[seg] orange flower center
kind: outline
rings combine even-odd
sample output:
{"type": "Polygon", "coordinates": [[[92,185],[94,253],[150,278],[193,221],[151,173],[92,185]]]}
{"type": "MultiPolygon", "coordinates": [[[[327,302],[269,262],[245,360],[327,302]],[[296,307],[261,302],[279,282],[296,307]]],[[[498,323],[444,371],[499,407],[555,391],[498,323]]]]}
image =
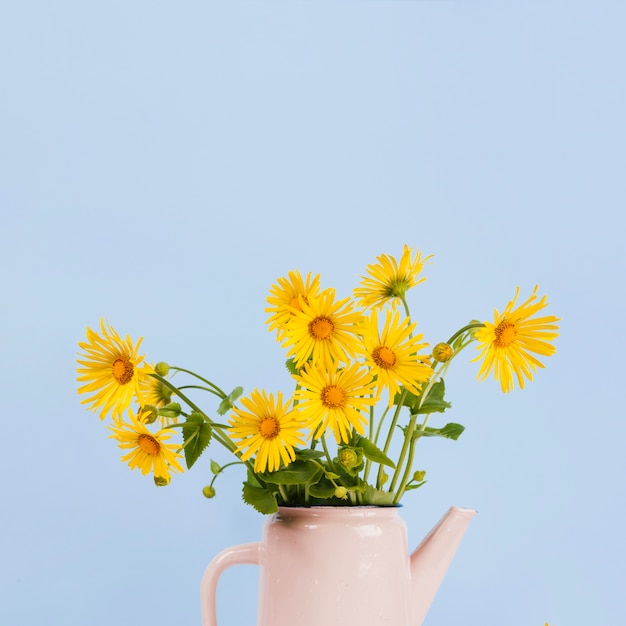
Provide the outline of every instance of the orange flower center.
{"type": "Polygon", "coordinates": [[[156,456],[159,454],[161,446],[157,439],[150,435],[146,434],[140,434],[138,438],[138,444],[142,451],[147,454],[151,456],[156,456]]]}
{"type": "Polygon", "coordinates": [[[331,336],[334,330],[334,325],[331,319],[327,317],[317,317],[309,323],[309,332],[310,336],[317,340],[326,340],[331,336]]]}
{"type": "Polygon", "coordinates": [[[273,416],[268,416],[261,419],[258,429],[261,436],[265,439],[274,439],[279,435],[280,431],[280,424],[277,418],[273,416]]]}
{"type": "Polygon", "coordinates": [[[112,363],[112,375],[120,385],[124,385],[128,383],[132,380],[134,373],[134,367],[130,360],[125,356],[120,356],[112,363]]]}
{"type": "Polygon", "coordinates": [[[377,366],[386,369],[392,368],[396,363],[396,356],[394,352],[389,348],[385,346],[380,346],[375,349],[372,354],[372,357],[377,366]]]}
{"type": "Polygon", "coordinates": [[[335,409],[344,406],[346,397],[344,391],[339,387],[335,385],[329,385],[322,390],[321,397],[322,402],[327,408],[335,409]]]}
{"type": "Polygon", "coordinates": [[[304,295],[300,294],[296,294],[291,300],[289,303],[289,306],[298,310],[298,311],[302,311],[302,308],[300,302],[299,296],[302,296],[302,299],[305,304],[309,304],[307,299],[304,295]]]}
{"type": "Polygon", "coordinates": [[[495,346],[501,348],[506,348],[516,340],[517,332],[515,325],[505,320],[502,320],[495,329],[495,346]]]}

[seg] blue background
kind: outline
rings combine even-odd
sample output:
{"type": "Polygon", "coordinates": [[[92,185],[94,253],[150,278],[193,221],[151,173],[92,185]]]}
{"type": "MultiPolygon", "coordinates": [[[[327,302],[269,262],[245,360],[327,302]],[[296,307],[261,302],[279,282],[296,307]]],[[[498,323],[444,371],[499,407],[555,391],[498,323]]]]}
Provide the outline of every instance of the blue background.
{"type": "MultiPolygon", "coordinates": [[[[198,589],[204,566],[228,545],[258,540],[263,517],[241,502],[239,469],[219,479],[217,499],[203,499],[210,457],[226,460],[216,449],[163,490],[118,461],[121,453],[98,418],[80,406],[74,377],[77,343],[104,315],[120,333],[144,338],[143,351],[150,361],[164,360],[202,372],[223,386],[290,391],[281,349],[265,327],[265,297],[270,284],[293,268],[322,274],[322,282],[346,296],[378,254],[399,255],[404,243],[436,257],[424,270],[429,280],[410,294],[411,310],[430,344],[444,339],[471,318],[488,319],[521,289],[525,299],[537,282],[562,322],[556,353],[525,390],[504,395],[492,379],[478,385],[470,353],[456,361],[446,382],[453,410],[444,417],[468,427],[459,442],[424,441],[416,464],[427,470],[428,485],[406,497],[403,512],[413,547],[451,504],[479,510],[428,615],[425,625],[562,626],[626,624],[623,453],[624,256],[622,214],[624,208],[626,7],[621,2],[372,2],[42,2],[23,0],[0,8],[0,207],[2,214],[0,338],[3,422],[0,539],[0,623],[6,626],[200,624],[198,589]]],[[[219,626],[254,624],[257,570],[247,566],[226,571],[220,586],[219,626]]]]}

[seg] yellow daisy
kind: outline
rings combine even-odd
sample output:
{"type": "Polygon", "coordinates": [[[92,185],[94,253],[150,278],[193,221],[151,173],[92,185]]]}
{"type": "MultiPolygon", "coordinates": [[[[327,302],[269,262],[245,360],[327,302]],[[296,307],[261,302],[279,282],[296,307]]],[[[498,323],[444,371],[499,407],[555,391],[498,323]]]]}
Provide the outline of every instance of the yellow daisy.
{"type": "MultiPolygon", "coordinates": [[[[140,381],[140,386],[142,393],[142,401],[146,404],[160,408],[170,403],[173,391],[158,379],[152,376],[148,376],[140,381]]],[[[154,366],[149,363],[149,367],[154,371],[154,366]]]]}
{"type": "Polygon", "coordinates": [[[269,325],[268,331],[276,330],[279,341],[284,335],[285,327],[294,314],[294,309],[301,311],[300,297],[308,304],[308,298],[318,296],[320,276],[311,277],[311,273],[307,274],[305,283],[298,270],[288,272],[288,277],[277,278],[277,283],[270,288],[270,293],[267,298],[267,302],[270,306],[264,311],[271,314],[267,321],[269,325]]]}
{"type": "Polygon", "coordinates": [[[142,339],[140,337],[135,346],[128,335],[124,341],[114,329],[100,319],[101,335],[87,327],[87,341],[78,343],[83,352],[76,361],[81,367],[77,367],[77,381],[86,383],[78,388],[78,394],[90,394],[80,403],[92,405],[87,408],[96,411],[100,408],[100,419],[103,419],[110,410],[114,418],[121,416],[124,410],[130,406],[135,396],[141,396],[140,383],[153,371],[149,366],[139,366],[145,357],[137,355],[142,339]]]}
{"type": "Polygon", "coordinates": [[[422,383],[428,381],[433,372],[427,355],[418,355],[419,351],[428,347],[428,343],[421,343],[423,334],[412,335],[417,323],[411,323],[407,317],[401,320],[399,312],[387,311],[382,332],[380,331],[377,311],[373,310],[370,315],[368,324],[364,327],[362,351],[366,364],[377,377],[379,393],[386,387],[389,391],[389,407],[393,404],[395,394],[400,391],[402,386],[413,393],[419,395],[422,383]]]}
{"type": "Polygon", "coordinates": [[[139,468],[143,475],[153,471],[155,479],[164,479],[169,482],[170,472],[184,472],[183,467],[179,464],[178,459],[182,458],[179,452],[180,444],[164,443],[171,438],[171,430],[165,429],[152,433],[129,408],[128,413],[130,421],[116,420],[109,428],[113,433],[110,437],[116,439],[120,448],[132,450],[120,459],[127,463],[131,469],[139,468]]]}
{"type": "Polygon", "coordinates": [[[495,310],[493,323],[484,322],[484,326],[476,331],[474,335],[479,344],[477,348],[481,353],[472,361],[482,360],[477,379],[484,380],[493,369],[495,379],[500,381],[503,392],[510,392],[514,387],[514,374],[520,387],[524,389],[524,376],[530,381],[537,367],[545,367],[534,355],[551,356],[557,350],[550,342],[560,335],[556,332],[559,327],[556,323],[561,319],[554,316],[532,317],[539,311],[547,306],[546,295],[536,302],[538,289],[536,285],[530,298],[514,309],[520,291],[518,286],[514,300],[509,302],[502,314],[495,310]]]}
{"type": "MultiPolygon", "coordinates": [[[[154,407],[158,409],[164,407],[172,402],[173,391],[158,379],[152,376],[148,376],[140,381],[141,399],[142,407],[149,406],[154,407]]],[[[159,416],[163,427],[169,423],[177,423],[177,417],[167,417],[159,416]]],[[[150,366],[154,371],[154,365],[150,366]]]]}
{"type": "Polygon", "coordinates": [[[244,409],[235,408],[230,420],[229,436],[238,443],[237,453],[242,453],[241,458],[244,462],[256,454],[254,472],[274,471],[280,468],[281,462],[286,465],[295,460],[295,447],[304,444],[300,433],[301,423],[296,412],[289,410],[290,401],[283,403],[281,392],[278,392],[276,402],[273,395],[255,389],[249,396],[241,400],[244,409]]]}
{"type": "Polygon", "coordinates": [[[351,427],[355,429],[359,434],[363,434],[367,418],[363,413],[376,403],[376,394],[375,383],[371,373],[355,363],[341,369],[329,369],[321,363],[309,363],[300,375],[294,376],[300,386],[293,395],[306,426],[310,429],[312,437],[319,439],[328,429],[332,429],[337,442],[349,443],[351,427]]]}
{"type": "Polygon", "coordinates": [[[424,265],[433,255],[423,258],[418,250],[412,259],[412,248],[405,245],[399,264],[393,256],[383,255],[377,257],[378,264],[367,265],[368,276],[362,277],[361,286],[354,289],[353,294],[363,308],[379,308],[389,301],[394,309],[404,297],[407,290],[425,281],[425,277],[419,278],[424,265]]]}
{"type": "Polygon", "coordinates": [[[290,348],[286,356],[294,358],[296,367],[301,368],[310,357],[315,361],[322,361],[330,367],[336,366],[337,362],[344,362],[355,353],[358,346],[357,331],[363,320],[361,313],[353,310],[353,305],[349,298],[335,302],[335,289],[326,289],[317,298],[310,297],[307,303],[301,297],[300,302],[302,310],[295,313],[287,327],[283,346],[290,348]]]}

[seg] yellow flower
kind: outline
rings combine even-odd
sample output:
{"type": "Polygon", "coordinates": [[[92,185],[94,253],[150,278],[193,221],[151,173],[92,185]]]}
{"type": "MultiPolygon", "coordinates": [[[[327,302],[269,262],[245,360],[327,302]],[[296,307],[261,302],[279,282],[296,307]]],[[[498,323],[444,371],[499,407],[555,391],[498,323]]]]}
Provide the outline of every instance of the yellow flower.
{"type": "Polygon", "coordinates": [[[276,330],[279,341],[283,338],[286,326],[294,314],[294,309],[301,311],[300,297],[308,304],[308,298],[318,296],[320,276],[311,277],[311,273],[307,273],[306,282],[302,278],[298,270],[288,272],[288,277],[277,278],[277,284],[271,286],[267,301],[271,306],[264,311],[271,314],[267,321],[269,325],[268,331],[276,330]]]}
{"type": "Polygon", "coordinates": [[[100,320],[101,335],[87,327],[87,341],[78,343],[85,353],[79,354],[77,362],[81,367],[77,368],[77,381],[87,383],[78,388],[78,394],[90,394],[80,403],[92,405],[88,408],[94,411],[100,410],[100,419],[103,419],[110,410],[114,418],[118,418],[131,404],[135,396],[141,396],[140,384],[153,370],[147,366],[138,367],[145,357],[137,354],[142,338],[134,346],[128,335],[124,341],[114,329],[100,320]]]}
{"type": "Polygon", "coordinates": [[[495,379],[500,381],[503,392],[510,392],[514,386],[513,374],[516,376],[520,388],[524,388],[524,376],[530,381],[537,367],[545,367],[534,355],[551,356],[557,349],[549,342],[558,337],[558,326],[555,322],[560,321],[556,316],[532,317],[539,311],[547,306],[546,295],[536,302],[537,285],[531,297],[514,309],[519,293],[518,287],[515,296],[502,313],[495,311],[493,323],[484,322],[484,326],[475,331],[475,337],[479,344],[477,348],[481,353],[473,361],[482,360],[477,379],[484,380],[493,369],[495,379]]]}
{"type": "Polygon", "coordinates": [[[296,368],[301,368],[310,358],[324,363],[333,368],[339,362],[344,362],[353,355],[358,346],[358,329],[363,320],[361,313],[353,310],[353,305],[349,298],[335,302],[335,289],[327,289],[316,298],[310,297],[308,303],[300,299],[302,311],[296,312],[286,328],[286,337],[282,346],[289,347],[287,358],[294,357],[296,368]]]}
{"type": "Polygon", "coordinates": [[[256,453],[254,472],[274,471],[280,468],[281,460],[286,465],[295,459],[295,447],[304,443],[300,433],[301,424],[297,418],[297,413],[288,409],[290,401],[283,403],[282,394],[278,391],[276,402],[273,395],[255,389],[248,397],[241,400],[244,409],[235,408],[230,420],[229,436],[234,440],[239,440],[237,451],[239,453],[245,450],[241,456],[242,461],[246,461],[256,453]]]}
{"type": "Polygon", "coordinates": [[[183,472],[183,467],[178,463],[178,458],[182,458],[178,451],[181,445],[166,443],[171,437],[171,432],[168,428],[152,433],[129,408],[128,413],[130,421],[116,420],[109,428],[113,434],[109,436],[117,440],[120,448],[132,450],[120,459],[127,463],[131,469],[139,468],[144,476],[152,470],[156,479],[164,479],[168,482],[159,481],[163,484],[169,482],[170,470],[174,472],[183,472]]]}
{"type": "Polygon", "coordinates": [[[154,406],[159,408],[165,406],[171,402],[172,390],[158,379],[151,376],[146,376],[140,383],[140,387],[142,391],[142,403],[154,406]]]}
{"type": "Polygon", "coordinates": [[[403,300],[407,290],[425,281],[425,278],[418,278],[425,264],[433,255],[421,259],[421,252],[417,251],[412,259],[412,248],[405,245],[399,264],[393,256],[383,255],[377,257],[378,264],[367,265],[368,277],[362,277],[361,286],[353,290],[354,297],[358,299],[361,306],[365,308],[380,308],[389,300],[394,309],[402,298],[403,300]]]}
{"type": "MultiPolygon", "coordinates": [[[[147,405],[158,408],[164,407],[172,402],[173,391],[158,379],[152,376],[148,376],[140,381],[141,399],[142,407],[147,405]]],[[[177,417],[167,417],[159,416],[164,427],[168,423],[177,423],[177,417]]]]}
{"type": "Polygon", "coordinates": [[[422,342],[423,334],[412,335],[417,323],[411,323],[407,317],[401,320],[398,312],[387,311],[382,332],[380,332],[377,311],[373,310],[370,315],[368,324],[364,328],[362,351],[366,364],[377,377],[379,393],[386,387],[389,391],[389,407],[393,404],[395,394],[400,391],[402,386],[416,395],[420,393],[421,383],[426,382],[433,373],[427,355],[420,356],[417,352],[429,346],[422,342]]]}
{"type": "Polygon", "coordinates": [[[363,412],[376,403],[375,392],[375,384],[371,373],[362,369],[361,365],[354,363],[342,369],[329,369],[323,364],[313,362],[308,364],[300,375],[294,376],[300,387],[296,390],[294,397],[303,420],[311,431],[312,436],[317,439],[323,435],[327,429],[332,429],[337,442],[349,443],[351,427],[360,434],[364,434],[364,425],[367,419],[363,412]]]}

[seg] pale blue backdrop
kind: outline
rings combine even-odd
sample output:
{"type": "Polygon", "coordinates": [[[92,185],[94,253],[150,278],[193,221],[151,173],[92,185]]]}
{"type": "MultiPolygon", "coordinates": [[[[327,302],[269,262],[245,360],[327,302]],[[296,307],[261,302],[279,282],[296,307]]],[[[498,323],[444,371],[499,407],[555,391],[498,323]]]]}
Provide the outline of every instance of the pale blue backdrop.
{"type": "MultiPolygon", "coordinates": [[[[263,518],[240,501],[238,469],[217,484],[218,498],[205,500],[209,455],[163,490],[119,462],[120,452],[99,419],[79,405],[74,374],[77,341],[105,315],[120,333],[142,336],[149,361],[165,360],[199,370],[225,386],[290,390],[280,349],[265,328],[264,299],[271,282],[292,268],[319,273],[346,296],[376,254],[399,254],[404,243],[436,257],[410,301],[422,331],[433,344],[472,318],[489,319],[521,286],[524,298],[537,282],[563,324],[557,353],[524,391],[503,395],[494,381],[475,383],[477,365],[461,358],[447,379],[453,410],[447,417],[468,427],[458,442],[424,441],[418,464],[428,471],[429,484],[407,497],[403,513],[414,546],[452,503],[479,511],[427,617],[426,625],[510,626],[622,626],[626,621],[623,370],[625,297],[622,211],[625,197],[626,6],[620,2],[356,1],[352,2],[22,1],[0,7],[0,141],[2,458],[0,537],[0,623],[4,626],[199,625],[199,580],[210,557],[231,544],[258,540],[263,518]]],[[[219,626],[254,624],[257,572],[249,566],[227,572],[220,587],[219,626]]]]}

